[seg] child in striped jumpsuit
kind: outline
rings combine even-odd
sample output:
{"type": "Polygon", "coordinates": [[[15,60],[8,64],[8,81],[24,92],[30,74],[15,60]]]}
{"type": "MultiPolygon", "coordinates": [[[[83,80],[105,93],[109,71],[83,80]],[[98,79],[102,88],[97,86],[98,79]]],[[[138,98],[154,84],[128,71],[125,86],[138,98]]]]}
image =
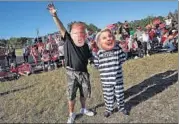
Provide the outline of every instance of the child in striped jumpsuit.
{"type": "Polygon", "coordinates": [[[128,115],[129,114],[125,108],[124,105],[124,94],[123,79],[122,68],[122,64],[125,60],[125,54],[119,46],[119,45],[116,44],[114,35],[112,33],[110,29],[105,29],[101,31],[96,35],[96,42],[99,48],[99,50],[97,54],[94,58],[94,65],[99,69],[101,80],[103,91],[103,95],[105,103],[106,109],[104,113],[105,118],[106,117],[109,117],[111,114],[113,110],[115,99],[117,102],[119,112],[121,112],[126,115],[128,115]]]}

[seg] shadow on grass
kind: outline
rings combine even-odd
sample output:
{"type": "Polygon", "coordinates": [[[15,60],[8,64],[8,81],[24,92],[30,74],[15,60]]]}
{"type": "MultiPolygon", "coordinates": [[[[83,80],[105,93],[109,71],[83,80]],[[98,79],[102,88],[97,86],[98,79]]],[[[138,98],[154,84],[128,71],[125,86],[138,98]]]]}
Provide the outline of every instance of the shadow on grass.
{"type": "Polygon", "coordinates": [[[37,86],[37,83],[26,87],[25,87],[17,89],[15,89],[8,91],[0,93],[0,96],[8,95],[8,94],[17,92],[18,91],[25,90],[29,88],[34,87],[36,84],[37,86]]]}
{"type": "Polygon", "coordinates": [[[82,118],[83,114],[79,113],[77,114],[76,115],[75,121],[76,120],[77,120],[81,118],[82,118]]]}
{"type": "MultiPolygon", "coordinates": [[[[163,91],[168,87],[174,84],[178,81],[178,74],[177,70],[168,70],[170,71],[165,71],[167,72],[157,74],[147,79],[146,79],[139,84],[133,86],[125,91],[125,99],[129,98],[127,99],[130,99],[126,101],[126,107],[128,110],[129,111],[134,107],[143,102],[154,96],[159,93],[163,91]]],[[[91,109],[96,112],[96,109],[104,106],[104,103],[101,103],[92,108],[91,109]]]]}
{"type": "Polygon", "coordinates": [[[165,71],[167,72],[157,74],[148,79],[145,80],[139,84],[134,86],[130,88],[125,91],[125,96],[126,100],[128,97],[129,99],[126,103],[126,107],[130,110],[129,111],[134,107],[140,103],[145,101],[159,93],[163,91],[170,86],[174,84],[178,81],[178,72],[175,70],[168,70],[170,71],[165,71]],[[129,98],[131,95],[132,97],[133,98],[129,98]]]}

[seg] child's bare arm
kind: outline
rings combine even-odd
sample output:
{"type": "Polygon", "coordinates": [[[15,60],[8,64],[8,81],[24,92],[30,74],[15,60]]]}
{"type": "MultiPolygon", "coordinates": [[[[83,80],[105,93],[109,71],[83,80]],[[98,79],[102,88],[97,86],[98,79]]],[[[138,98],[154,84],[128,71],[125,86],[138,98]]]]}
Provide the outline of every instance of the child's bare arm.
{"type": "Polygon", "coordinates": [[[57,10],[56,10],[54,5],[53,4],[52,2],[51,4],[49,4],[47,9],[48,9],[50,13],[53,17],[53,19],[55,23],[57,26],[57,27],[59,30],[62,36],[63,37],[64,37],[66,30],[63,24],[60,20],[57,15],[57,10]]]}

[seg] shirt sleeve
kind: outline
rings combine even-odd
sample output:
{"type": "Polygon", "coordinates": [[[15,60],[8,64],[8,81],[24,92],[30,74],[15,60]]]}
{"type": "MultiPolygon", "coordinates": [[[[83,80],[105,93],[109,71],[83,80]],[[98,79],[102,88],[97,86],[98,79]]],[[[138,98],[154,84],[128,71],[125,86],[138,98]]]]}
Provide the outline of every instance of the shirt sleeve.
{"type": "Polygon", "coordinates": [[[88,51],[88,59],[92,59],[93,55],[92,57],[92,52],[89,47],[87,43],[86,46],[86,47],[88,51]]]}
{"type": "Polygon", "coordinates": [[[121,47],[119,50],[119,56],[121,65],[122,64],[126,61],[126,55],[123,51],[121,47]]]}
{"type": "Polygon", "coordinates": [[[70,35],[66,30],[64,37],[62,37],[62,39],[64,42],[68,40],[69,38],[71,41],[71,36],[70,35]]]}
{"type": "Polygon", "coordinates": [[[99,66],[99,57],[96,55],[93,56],[93,61],[95,68],[97,68],[98,70],[99,66]]]}

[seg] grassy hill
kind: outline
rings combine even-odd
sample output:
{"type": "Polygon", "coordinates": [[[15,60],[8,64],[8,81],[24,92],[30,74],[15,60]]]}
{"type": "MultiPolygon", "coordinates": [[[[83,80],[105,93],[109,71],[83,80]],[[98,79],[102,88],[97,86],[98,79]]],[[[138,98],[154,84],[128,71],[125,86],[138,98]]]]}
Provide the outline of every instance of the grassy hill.
{"type": "MultiPolygon", "coordinates": [[[[91,98],[87,100],[87,107],[93,109],[91,110],[96,111],[96,115],[93,117],[82,116],[78,116],[75,122],[78,123],[136,123],[177,123],[178,121],[177,117],[178,107],[178,61],[178,53],[170,54],[158,54],[147,57],[142,59],[132,60],[127,61],[123,66],[124,74],[125,99],[127,107],[132,111],[130,111],[130,116],[126,117],[119,113],[115,113],[107,119],[103,117],[103,111],[105,110],[99,75],[97,70],[89,66],[89,71],[91,75],[92,94],[91,98]]],[[[37,74],[32,75],[28,77],[22,77],[18,80],[14,81],[0,83],[0,123],[44,123],[42,122],[51,123],[66,123],[68,115],[67,108],[66,85],[66,80],[65,69],[61,68],[54,71],[37,74]]],[[[79,94],[78,95],[75,110],[79,114],[80,104],[78,100],[79,94]]]]}

